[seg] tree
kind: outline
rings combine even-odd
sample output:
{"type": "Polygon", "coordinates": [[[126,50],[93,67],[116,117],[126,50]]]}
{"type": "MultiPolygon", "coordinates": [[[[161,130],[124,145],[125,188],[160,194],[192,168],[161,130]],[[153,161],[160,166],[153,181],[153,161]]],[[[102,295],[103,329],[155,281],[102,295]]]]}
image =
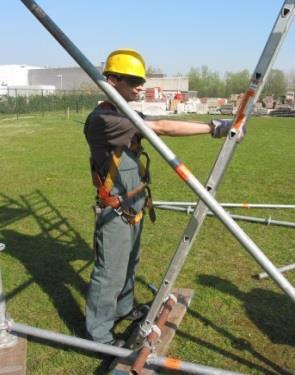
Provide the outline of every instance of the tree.
{"type": "Polygon", "coordinates": [[[151,76],[156,73],[161,74],[162,72],[163,71],[159,68],[155,68],[151,66],[148,66],[147,70],[146,68],[146,74],[147,76],[151,76]]]}
{"type": "Polygon", "coordinates": [[[207,66],[202,66],[201,69],[197,68],[191,68],[188,76],[189,78],[189,90],[196,91],[198,92],[198,96],[203,97],[201,96],[214,97],[219,97],[224,95],[224,83],[220,78],[218,73],[210,71],[207,66]]]}
{"type": "Polygon", "coordinates": [[[288,90],[293,91],[295,91],[295,69],[290,70],[288,73],[286,73],[287,86],[288,90]]]}
{"type": "Polygon", "coordinates": [[[232,94],[237,94],[245,92],[249,84],[250,79],[250,75],[248,70],[243,70],[243,71],[235,73],[227,72],[225,76],[225,96],[229,97],[232,94]]]}
{"type": "Polygon", "coordinates": [[[278,98],[282,96],[285,96],[287,91],[287,80],[284,75],[283,71],[282,71],[278,69],[273,69],[270,73],[269,77],[264,87],[263,91],[261,95],[263,97],[271,95],[275,98],[278,98]]]}

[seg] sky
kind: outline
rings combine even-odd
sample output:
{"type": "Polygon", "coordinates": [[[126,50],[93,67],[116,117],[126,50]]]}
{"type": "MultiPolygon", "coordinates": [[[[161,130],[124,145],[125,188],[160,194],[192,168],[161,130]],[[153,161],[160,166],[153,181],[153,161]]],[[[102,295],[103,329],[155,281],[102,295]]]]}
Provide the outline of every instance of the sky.
{"type": "MultiPolygon", "coordinates": [[[[95,0],[38,0],[37,2],[50,17],[94,65],[100,65],[111,51],[120,48],[132,48],[138,50],[143,56],[147,65],[159,70],[168,75],[187,74],[192,67],[197,68],[206,65],[211,71],[218,72],[221,77],[227,72],[238,72],[247,68],[251,74],[257,63],[282,5],[282,0],[153,0],[112,0],[112,2],[95,0]]],[[[1,48],[0,65],[19,64],[53,67],[61,67],[76,66],[77,64],[28,10],[20,0],[0,0],[1,10],[0,33],[1,48]]],[[[291,27],[274,65],[275,69],[281,69],[287,72],[295,70],[295,21],[291,27]]]]}

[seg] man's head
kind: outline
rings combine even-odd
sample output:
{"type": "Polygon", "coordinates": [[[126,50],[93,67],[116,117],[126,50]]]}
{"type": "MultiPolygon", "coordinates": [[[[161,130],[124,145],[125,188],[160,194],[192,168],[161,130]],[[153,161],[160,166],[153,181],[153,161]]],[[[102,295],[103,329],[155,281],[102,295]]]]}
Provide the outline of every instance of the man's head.
{"type": "Polygon", "coordinates": [[[108,82],[123,96],[126,101],[132,101],[137,99],[139,93],[143,90],[143,86],[146,78],[145,73],[145,64],[141,55],[134,50],[128,49],[121,49],[112,52],[108,57],[104,68],[103,73],[107,78],[108,82]]]}

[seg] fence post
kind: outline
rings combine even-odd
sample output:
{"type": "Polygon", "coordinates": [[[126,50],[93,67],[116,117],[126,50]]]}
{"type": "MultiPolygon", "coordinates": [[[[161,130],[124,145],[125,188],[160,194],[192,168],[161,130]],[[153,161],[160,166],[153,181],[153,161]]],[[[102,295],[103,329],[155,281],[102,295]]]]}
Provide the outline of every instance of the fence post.
{"type": "Polygon", "coordinates": [[[42,88],[41,93],[41,110],[42,116],[43,118],[45,114],[44,105],[44,91],[42,88]]]}
{"type": "Polygon", "coordinates": [[[17,121],[19,119],[18,106],[18,96],[17,89],[15,89],[15,108],[17,121]]]}

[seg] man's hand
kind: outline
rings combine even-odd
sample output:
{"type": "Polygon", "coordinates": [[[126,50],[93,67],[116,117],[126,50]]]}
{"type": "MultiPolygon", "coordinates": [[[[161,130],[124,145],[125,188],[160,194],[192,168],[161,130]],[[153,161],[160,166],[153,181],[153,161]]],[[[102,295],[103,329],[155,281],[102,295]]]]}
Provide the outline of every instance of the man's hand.
{"type": "Polygon", "coordinates": [[[212,136],[215,138],[221,138],[227,136],[228,133],[232,125],[233,121],[234,120],[228,119],[219,119],[217,120],[213,120],[211,121],[211,125],[213,128],[212,132],[212,136]]]}
{"type": "MultiPolygon", "coordinates": [[[[233,120],[229,119],[219,119],[217,120],[213,120],[209,123],[212,127],[212,137],[217,138],[221,138],[227,136],[227,135],[230,130],[232,126],[233,120]]],[[[245,128],[244,130],[242,126],[237,135],[237,142],[240,142],[243,138],[245,134],[245,128]]]]}

